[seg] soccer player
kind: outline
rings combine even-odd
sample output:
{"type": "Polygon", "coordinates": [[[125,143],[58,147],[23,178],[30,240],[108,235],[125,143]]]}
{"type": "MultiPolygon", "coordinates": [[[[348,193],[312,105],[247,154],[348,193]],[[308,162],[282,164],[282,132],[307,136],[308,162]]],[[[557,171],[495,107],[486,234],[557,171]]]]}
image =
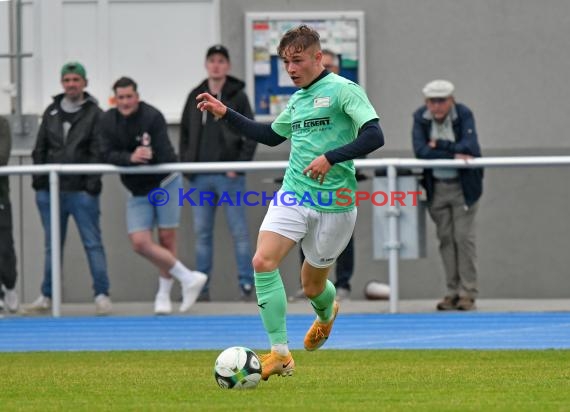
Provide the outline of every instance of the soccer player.
{"type": "Polygon", "coordinates": [[[198,108],[211,113],[241,130],[245,136],[272,147],[291,139],[291,152],[282,187],[269,207],[259,232],[256,251],[253,260],[255,284],[260,314],[271,344],[271,353],[262,356],[262,377],[265,381],[272,375],[288,376],[293,373],[295,364],[288,347],[286,324],[287,298],[278,265],[299,241],[306,258],[301,270],[302,286],[317,316],[304,339],[305,350],[313,351],[322,346],[330,335],[340,305],[335,300],[335,286],[328,279],[329,269],[346,246],[353,232],[357,213],[354,204],[354,192],[356,188],[355,170],[352,160],[369,153],[382,146],[384,142],[377,115],[362,88],[353,82],[323,69],[319,33],[303,24],[288,31],[281,39],[277,51],[292,81],[300,90],[293,94],[285,110],[270,124],[257,123],[238,114],[207,93],[197,95],[198,108]],[[351,194],[352,204],[346,206],[345,194],[351,194]],[[343,189],[342,200],[337,198],[337,189],[343,189]]]}

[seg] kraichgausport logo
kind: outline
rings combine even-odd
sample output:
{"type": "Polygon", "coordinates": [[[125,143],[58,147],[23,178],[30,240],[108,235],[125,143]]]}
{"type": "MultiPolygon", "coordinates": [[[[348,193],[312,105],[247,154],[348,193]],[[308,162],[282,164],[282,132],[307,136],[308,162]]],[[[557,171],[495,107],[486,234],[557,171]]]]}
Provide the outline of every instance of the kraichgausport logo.
{"type": "Polygon", "coordinates": [[[275,192],[255,191],[248,191],[244,192],[238,191],[230,193],[226,192],[219,194],[207,191],[199,191],[195,188],[188,189],[178,188],[177,197],[175,193],[169,194],[164,188],[155,188],[148,193],[147,197],[150,203],[155,206],[164,206],[170,201],[177,201],[178,206],[188,205],[193,207],[204,206],[267,206],[271,204],[279,206],[294,206],[325,207],[333,205],[343,207],[359,206],[362,202],[369,202],[376,206],[398,205],[405,206],[409,204],[417,207],[422,191],[397,191],[391,192],[377,191],[373,192],[363,191],[356,191],[346,188],[341,188],[334,191],[322,191],[298,193],[290,191],[275,192]]]}

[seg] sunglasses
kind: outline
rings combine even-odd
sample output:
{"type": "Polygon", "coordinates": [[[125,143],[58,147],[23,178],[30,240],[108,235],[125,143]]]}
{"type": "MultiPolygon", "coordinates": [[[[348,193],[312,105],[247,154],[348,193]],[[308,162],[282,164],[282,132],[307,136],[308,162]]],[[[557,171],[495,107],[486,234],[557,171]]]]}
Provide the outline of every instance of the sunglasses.
{"type": "Polygon", "coordinates": [[[428,101],[433,104],[441,104],[446,102],[447,100],[448,99],[443,97],[439,97],[437,98],[429,98],[428,101]]]}

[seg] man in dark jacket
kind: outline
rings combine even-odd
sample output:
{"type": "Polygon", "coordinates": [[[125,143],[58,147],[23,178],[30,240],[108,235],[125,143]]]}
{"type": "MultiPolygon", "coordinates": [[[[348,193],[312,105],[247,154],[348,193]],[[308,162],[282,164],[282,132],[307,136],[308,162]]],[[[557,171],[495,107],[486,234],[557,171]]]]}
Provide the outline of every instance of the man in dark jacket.
{"type": "MultiPolygon", "coordinates": [[[[183,299],[180,309],[181,313],[187,311],[195,302],[207,279],[205,274],[190,270],[176,258],[176,234],[180,218],[180,208],[175,200],[178,195],[178,190],[184,186],[180,173],[164,174],[123,174],[121,180],[130,193],[127,205],[127,224],[129,236],[134,251],[146,258],[160,270],[159,286],[155,301],[155,314],[169,314],[172,310],[170,295],[174,278],[181,282],[183,299]],[[153,239],[153,229],[158,226],[158,244],[153,239]]],[[[136,83],[128,77],[121,77],[113,86],[117,107],[106,112],[101,120],[103,157],[107,162],[121,166],[154,165],[164,163],[175,163],[177,159],[167,133],[167,126],[163,115],[154,107],[144,102],[140,101],[136,83]]]]}
{"type": "MultiPolygon", "coordinates": [[[[32,154],[34,164],[59,163],[100,163],[98,132],[101,110],[96,99],[84,90],[87,85],[86,72],[84,66],[76,62],[71,62],[64,65],[61,70],[61,84],[65,92],[54,97],[53,101],[44,112],[35,147],[32,154]]],[[[100,205],[101,179],[99,175],[62,175],[60,179],[60,223],[62,249],[65,239],[68,219],[70,215],[75,219],[82,242],[87,255],[93,283],[97,315],[111,312],[111,302],[109,296],[109,283],[105,253],[102,242],[100,223],[100,205]]],[[[47,311],[51,306],[52,281],[51,264],[50,210],[49,180],[47,175],[33,176],[33,187],[36,191],[36,200],[45,233],[45,259],[44,278],[41,289],[41,295],[26,309],[36,311],[47,311]]]]}
{"type": "MultiPolygon", "coordinates": [[[[440,242],[440,250],[446,274],[447,293],[443,300],[437,304],[437,310],[472,310],[475,306],[475,300],[478,292],[477,281],[475,232],[475,217],[478,207],[478,201],[482,193],[483,169],[463,168],[459,169],[445,168],[424,169],[424,185],[427,193],[429,212],[437,227],[437,235],[440,242]]],[[[412,134],[414,151],[417,157],[423,159],[470,159],[481,156],[473,113],[465,105],[455,102],[453,95],[454,87],[449,81],[436,80],[427,84],[423,90],[426,104],[418,109],[413,115],[414,121],[412,134]]]]}
{"type": "MultiPolygon", "coordinates": [[[[230,61],[228,50],[224,46],[216,45],[208,48],[205,66],[209,76],[189,94],[182,116],[180,142],[180,161],[188,162],[249,161],[253,158],[257,142],[246,139],[243,135],[224,120],[217,119],[209,112],[200,112],[196,106],[196,96],[207,91],[236,111],[251,119],[253,115],[246,95],[243,90],[245,86],[243,82],[229,75],[230,61]]],[[[243,300],[247,300],[252,296],[253,278],[252,255],[245,209],[237,199],[240,193],[244,193],[246,184],[244,174],[229,170],[224,173],[211,173],[191,175],[189,178],[191,187],[196,189],[195,193],[213,192],[217,198],[212,202],[203,202],[193,199],[197,205],[192,207],[196,242],[195,247],[197,269],[211,276],[213,263],[213,233],[216,205],[221,195],[232,203],[224,202],[227,223],[233,239],[239,283],[243,300]]],[[[209,281],[202,292],[200,300],[206,301],[210,299],[209,294],[209,281]]]]}
{"type": "MultiPolygon", "coordinates": [[[[16,262],[16,257],[14,249],[12,218],[10,197],[9,194],[9,176],[0,176],[0,312],[5,308],[11,312],[17,312],[19,303],[18,296],[15,287],[17,277],[16,262]]],[[[10,157],[11,147],[11,133],[8,120],[0,116],[0,166],[6,166],[10,157]]]]}

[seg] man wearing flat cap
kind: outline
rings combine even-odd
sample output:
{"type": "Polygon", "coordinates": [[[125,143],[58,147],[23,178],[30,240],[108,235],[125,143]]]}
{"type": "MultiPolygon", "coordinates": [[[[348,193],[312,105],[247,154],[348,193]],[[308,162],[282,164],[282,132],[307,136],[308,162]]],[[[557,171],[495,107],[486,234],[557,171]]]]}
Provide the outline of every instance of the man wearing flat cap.
{"type": "MultiPolygon", "coordinates": [[[[253,119],[253,114],[246,94],[244,82],[228,74],[231,68],[229,51],[224,45],[213,45],[206,51],[205,66],[208,77],[189,93],[182,115],[179,152],[181,162],[216,162],[249,161],[253,158],[257,142],[245,138],[242,133],[223,119],[219,119],[206,111],[202,112],[197,109],[196,98],[199,94],[207,92],[216,97],[229,107],[248,118],[253,119]]],[[[237,267],[237,275],[242,300],[251,300],[253,296],[253,280],[252,253],[246,215],[246,208],[239,200],[240,193],[246,192],[245,174],[230,169],[225,172],[194,174],[188,176],[191,187],[196,189],[195,193],[210,192],[215,194],[216,200],[210,203],[194,199],[197,205],[192,207],[194,225],[196,264],[197,270],[210,276],[213,271],[213,235],[216,206],[221,196],[228,200],[223,205],[229,230],[232,236],[237,267]]],[[[208,280],[199,299],[204,302],[210,300],[208,280]]]]}
{"type": "MultiPolygon", "coordinates": [[[[32,155],[34,164],[64,163],[101,163],[99,139],[99,121],[102,112],[96,99],[85,91],[87,84],[86,68],[79,62],[68,62],[61,68],[60,77],[63,93],[56,95],[43,114],[42,121],[32,155]]],[[[60,176],[60,226],[62,247],[65,240],[68,218],[73,215],[87,256],[93,284],[93,290],[96,313],[102,315],[111,312],[111,301],[109,297],[109,283],[105,251],[103,246],[100,225],[100,194],[102,187],[100,175],[66,175],[60,176]]],[[[45,251],[44,276],[40,295],[26,310],[41,312],[51,309],[52,281],[51,283],[50,192],[48,175],[35,175],[33,179],[33,187],[36,192],[36,201],[45,234],[45,251]]]]}
{"type": "MultiPolygon", "coordinates": [[[[475,308],[475,301],[478,291],[477,278],[475,231],[475,217],[478,207],[478,201],[482,193],[482,185],[483,173],[482,169],[466,168],[425,168],[423,174],[423,184],[426,190],[430,216],[436,225],[440,251],[446,276],[447,294],[437,305],[437,310],[471,310],[475,308]]],[[[481,156],[473,114],[467,106],[454,101],[454,85],[446,80],[433,80],[422,89],[426,103],[414,112],[412,133],[414,153],[418,159],[470,159],[481,156]]]]}

